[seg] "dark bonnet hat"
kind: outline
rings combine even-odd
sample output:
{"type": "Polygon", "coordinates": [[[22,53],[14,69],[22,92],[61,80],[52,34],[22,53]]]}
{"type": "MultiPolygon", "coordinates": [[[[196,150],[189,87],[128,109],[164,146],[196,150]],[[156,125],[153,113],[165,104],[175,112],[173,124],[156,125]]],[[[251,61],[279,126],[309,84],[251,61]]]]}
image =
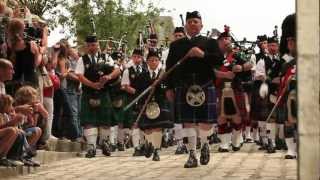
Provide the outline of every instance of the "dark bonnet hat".
{"type": "Polygon", "coordinates": [[[158,50],[150,49],[149,48],[149,52],[147,56],[147,60],[151,57],[153,57],[154,56],[159,58],[159,54],[158,50]]]}
{"type": "Polygon", "coordinates": [[[218,39],[220,39],[224,37],[231,37],[230,31],[230,27],[226,25],[224,27],[224,32],[219,35],[218,39]]]}
{"type": "Polygon", "coordinates": [[[267,41],[268,39],[266,35],[260,35],[262,36],[257,36],[257,38],[258,42],[267,41]]]}
{"type": "Polygon", "coordinates": [[[149,37],[149,39],[158,39],[157,35],[155,34],[150,34],[149,37]]]}
{"type": "Polygon", "coordinates": [[[134,54],[138,55],[143,56],[143,53],[141,49],[140,48],[136,48],[134,49],[132,54],[134,54]]]}
{"type": "Polygon", "coordinates": [[[85,41],[88,43],[98,42],[97,41],[97,37],[94,35],[90,35],[86,37],[85,41]]]}
{"type": "Polygon", "coordinates": [[[271,37],[268,37],[268,41],[267,39],[268,43],[278,43],[278,38],[275,36],[271,37]]]}
{"type": "Polygon", "coordinates": [[[194,11],[192,12],[187,12],[186,15],[186,20],[190,19],[191,18],[196,18],[201,19],[201,16],[199,12],[198,11],[194,11]]]}
{"type": "Polygon", "coordinates": [[[290,14],[292,15],[289,15],[283,20],[281,28],[282,28],[282,34],[280,42],[280,49],[279,49],[281,54],[287,53],[288,52],[287,43],[287,38],[290,37],[295,38],[296,36],[296,15],[294,14],[290,14]]]}
{"type": "Polygon", "coordinates": [[[178,32],[184,33],[184,27],[176,27],[174,31],[174,33],[180,33],[178,32]]]}

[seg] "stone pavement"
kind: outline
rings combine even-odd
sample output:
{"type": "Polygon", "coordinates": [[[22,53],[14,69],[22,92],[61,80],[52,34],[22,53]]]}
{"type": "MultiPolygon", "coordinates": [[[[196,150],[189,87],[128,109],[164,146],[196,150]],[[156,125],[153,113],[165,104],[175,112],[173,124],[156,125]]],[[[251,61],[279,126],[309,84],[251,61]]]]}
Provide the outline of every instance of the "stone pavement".
{"type": "Polygon", "coordinates": [[[211,145],[211,159],[208,165],[192,169],[186,169],[182,167],[188,156],[186,155],[173,155],[175,147],[171,147],[163,150],[160,154],[161,162],[155,162],[144,157],[132,157],[132,148],[124,152],[114,152],[111,157],[106,157],[99,155],[95,158],[90,159],[82,158],[75,158],[52,163],[41,167],[36,173],[23,176],[19,176],[10,179],[21,180],[19,179],[60,180],[70,179],[75,180],[81,179],[96,180],[104,180],[108,179],[117,180],[147,180],[151,179],[160,180],[169,180],[173,179],[182,180],[260,180],[293,180],[297,179],[297,160],[284,160],[284,152],[280,151],[274,154],[266,154],[257,150],[257,146],[253,144],[245,144],[240,152],[217,153],[217,145],[211,145]]]}

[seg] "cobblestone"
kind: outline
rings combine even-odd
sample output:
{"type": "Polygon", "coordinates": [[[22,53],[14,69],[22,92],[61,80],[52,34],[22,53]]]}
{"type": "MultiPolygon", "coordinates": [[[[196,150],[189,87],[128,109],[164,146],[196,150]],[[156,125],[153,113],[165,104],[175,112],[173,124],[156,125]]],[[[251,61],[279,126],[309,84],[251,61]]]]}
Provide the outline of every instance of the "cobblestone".
{"type": "Polygon", "coordinates": [[[75,158],[52,163],[42,168],[33,174],[15,177],[8,180],[36,179],[43,180],[51,179],[60,180],[66,180],[70,179],[75,180],[81,179],[96,180],[114,179],[117,180],[147,180],[151,179],[158,180],[169,180],[173,179],[180,180],[193,180],[197,179],[202,180],[263,180],[297,180],[297,160],[284,160],[284,151],[279,151],[274,154],[266,154],[262,151],[258,151],[254,144],[245,144],[240,152],[221,153],[217,153],[217,145],[211,145],[211,160],[207,166],[199,166],[198,168],[188,169],[182,168],[188,156],[186,155],[174,155],[174,151],[175,147],[171,147],[160,152],[160,162],[154,162],[144,157],[132,157],[132,148],[123,152],[114,152],[111,157],[105,157],[100,154],[95,158],[90,159],[82,158],[75,158]]]}

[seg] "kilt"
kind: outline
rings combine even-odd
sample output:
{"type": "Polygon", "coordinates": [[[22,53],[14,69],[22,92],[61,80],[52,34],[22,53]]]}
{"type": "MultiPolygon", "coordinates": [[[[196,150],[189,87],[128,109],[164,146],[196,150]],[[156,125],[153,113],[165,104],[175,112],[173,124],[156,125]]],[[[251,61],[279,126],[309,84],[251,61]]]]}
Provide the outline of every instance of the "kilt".
{"type": "Polygon", "coordinates": [[[267,98],[262,99],[259,94],[259,87],[255,87],[252,92],[251,101],[251,110],[250,115],[252,120],[257,121],[266,121],[267,117],[268,117],[270,110],[269,110],[270,105],[269,96],[265,97],[267,98]]]}
{"type": "MultiPolygon", "coordinates": [[[[236,105],[238,107],[242,123],[248,123],[249,121],[248,113],[246,109],[245,100],[244,92],[240,90],[233,89],[235,97],[236,105]]],[[[222,95],[222,89],[217,89],[217,96],[218,100],[217,107],[217,112],[218,116],[220,115],[221,111],[222,99],[221,101],[222,95]]]]}
{"type": "Polygon", "coordinates": [[[154,119],[149,119],[146,115],[144,111],[143,116],[142,114],[141,118],[138,123],[139,128],[143,130],[149,129],[160,128],[173,128],[173,121],[171,120],[170,105],[168,101],[164,100],[164,101],[160,103],[158,102],[160,109],[160,114],[158,118],[154,119]]]}
{"type": "Polygon", "coordinates": [[[288,112],[286,104],[279,104],[276,109],[275,111],[276,113],[276,123],[280,124],[284,124],[286,120],[287,122],[288,118],[288,112]]]}
{"type": "Polygon", "coordinates": [[[206,98],[204,104],[198,107],[193,107],[189,105],[186,101],[186,95],[188,88],[189,87],[177,87],[176,89],[175,106],[175,123],[215,123],[217,122],[216,101],[217,103],[216,92],[215,88],[212,84],[208,86],[203,88],[206,98]]]}
{"type": "Polygon", "coordinates": [[[121,124],[123,125],[123,128],[131,128],[137,116],[137,112],[134,110],[136,109],[135,105],[134,105],[126,111],[123,111],[123,107],[124,107],[132,101],[130,100],[134,100],[128,94],[124,93],[123,93],[117,98],[121,98],[123,102],[123,105],[119,108],[114,107],[113,110],[113,116],[112,125],[121,124]]]}
{"type": "Polygon", "coordinates": [[[85,125],[91,125],[98,126],[102,125],[109,126],[111,125],[113,109],[111,102],[110,95],[109,97],[109,92],[100,92],[97,98],[99,98],[102,104],[98,107],[94,107],[96,108],[91,107],[89,103],[90,96],[87,95],[89,94],[83,93],[82,98],[81,104],[80,121],[82,126],[85,125]]]}

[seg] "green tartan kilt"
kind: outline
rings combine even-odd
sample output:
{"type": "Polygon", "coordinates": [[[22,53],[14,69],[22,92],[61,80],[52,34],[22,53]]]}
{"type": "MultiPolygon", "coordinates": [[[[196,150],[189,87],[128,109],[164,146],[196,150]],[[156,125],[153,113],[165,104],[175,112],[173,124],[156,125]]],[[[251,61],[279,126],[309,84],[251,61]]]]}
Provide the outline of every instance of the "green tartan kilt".
{"type": "Polygon", "coordinates": [[[113,112],[112,125],[122,124],[124,128],[131,128],[137,116],[137,114],[133,109],[132,107],[126,111],[123,111],[123,108],[128,104],[131,102],[132,98],[129,98],[127,94],[124,93],[120,95],[119,94],[118,98],[121,98],[123,102],[121,107],[117,108],[118,107],[113,107],[113,112]]]}
{"type": "Polygon", "coordinates": [[[80,117],[81,125],[89,125],[100,126],[102,125],[109,126],[111,125],[113,109],[110,97],[109,92],[103,92],[99,93],[98,97],[101,101],[101,103],[99,107],[91,107],[89,103],[89,102],[90,97],[86,94],[84,92],[82,96],[80,117]]]}

